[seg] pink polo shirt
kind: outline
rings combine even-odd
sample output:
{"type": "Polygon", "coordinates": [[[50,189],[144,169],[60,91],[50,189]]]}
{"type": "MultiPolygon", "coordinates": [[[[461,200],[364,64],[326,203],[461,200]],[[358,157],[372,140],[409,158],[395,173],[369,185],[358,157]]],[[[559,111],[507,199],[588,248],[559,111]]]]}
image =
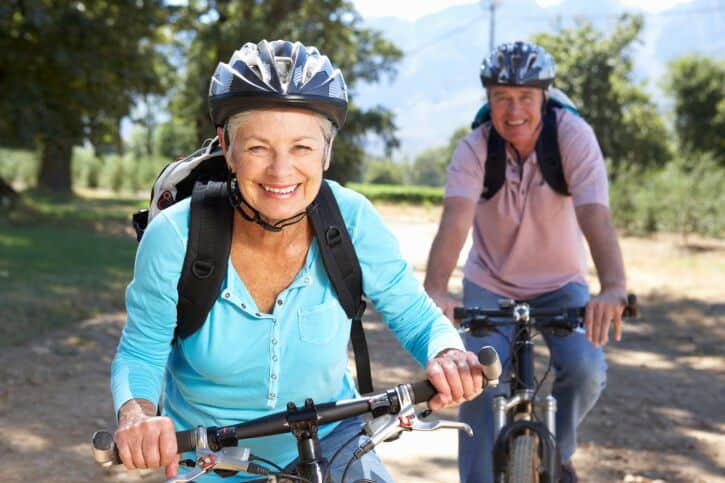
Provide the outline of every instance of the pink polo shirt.
{"type": "Polygon", "coordinates": [[[592,129],[583,119],[563,109],[557,109],[558,137],[564,172],[571,196],[563,196],[553,191],[542,177],[535,151],[519,166],[515,151],[507,144],[506,182],[491,200],[481,199],[490,122],[484,123],[459,142],[449,167],[445,198],[462,197],[477,202],[473,226],[473,245],[464,268],[464,275],[469,281],[498,294],[518,299],[525,299],[560,288],[570,282],[586,283],[586,254],[583,236],[577,222],[574,207],[583,204],[597,203],[608,206],[608,184],[603,156],[592,129]]]}

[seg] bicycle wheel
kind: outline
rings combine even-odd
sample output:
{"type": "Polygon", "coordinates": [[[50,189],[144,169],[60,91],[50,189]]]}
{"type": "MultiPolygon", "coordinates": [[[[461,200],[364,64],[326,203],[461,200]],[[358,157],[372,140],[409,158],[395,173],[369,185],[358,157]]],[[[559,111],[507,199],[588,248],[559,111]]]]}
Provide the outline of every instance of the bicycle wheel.
{"type": "Polygon", "coordinates": [[[537,440],[535,436],[527,435],[522,435],[515,438],[511,447],[507,464],[506,479],[506,483],[538,483],[539,479],[539,457],[537,449],[537,440]]]}

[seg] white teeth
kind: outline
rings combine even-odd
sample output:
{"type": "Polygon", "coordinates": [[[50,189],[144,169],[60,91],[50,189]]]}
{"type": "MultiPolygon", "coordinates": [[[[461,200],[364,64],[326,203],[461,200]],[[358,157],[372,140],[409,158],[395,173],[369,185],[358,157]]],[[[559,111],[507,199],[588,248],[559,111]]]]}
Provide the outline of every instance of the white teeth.
{"type": "Polygon", "coordinates": [[[517,126],[522,125],[526,122],[523,120],[519,120],[521,121],[507,121],[507,124],[514,126],[517,126]]]}
{"type": "Polygon", "coordinates": [[[270,192],[278,194],[288,194],[292,192],[296,189],[298,185],[295,185],[284,188],[274,188],[269,186],[263,185],[261,185],[264,190],[270,192]]]}

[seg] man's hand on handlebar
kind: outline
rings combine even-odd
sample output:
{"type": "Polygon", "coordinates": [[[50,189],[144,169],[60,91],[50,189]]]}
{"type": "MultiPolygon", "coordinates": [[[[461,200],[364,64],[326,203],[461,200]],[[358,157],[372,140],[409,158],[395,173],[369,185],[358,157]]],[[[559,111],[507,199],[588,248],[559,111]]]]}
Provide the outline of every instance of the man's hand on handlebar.
{"type": "MultiPolygon", "coordinates": [[[[429,408],[434,411],[444,408],[458,405],[474,398],[481,393],[484,383],[483,369],[476,354],[455,349],[446,349],[428,362],[426,369],[426,376],[438,393],[429,401],[429,408]]],[[[453,304],[450,311],[452,319],[453,304]]]]}
{"type": "Polygon", "coordinates": [[[622,323],[622,314],[626,304],[627,296],[626,291],[622,289],[608,289],[602,291],[599,295],[592,297],[586,306],[585,318],[584,323],[586,331],[586,338],[596,347],[605,346],[609,340],[609,334],[610,324],[612,324],[614,329],[614,338],[617,342],[621,340],[622,323]]]}
{"type": "Polygon", "coordinates": [[[166,479],[170,478],[178,473],[179,464],[177,453],[177,442],[174,424],[169,417],[155,416],[155,407],[149,401],[134,399],[124,404],[119,412],[119,424],[114,437],[118,450],[119,456],[125,467],[130,470],[147,468],[151,469],[165,467],[166,479]]]}

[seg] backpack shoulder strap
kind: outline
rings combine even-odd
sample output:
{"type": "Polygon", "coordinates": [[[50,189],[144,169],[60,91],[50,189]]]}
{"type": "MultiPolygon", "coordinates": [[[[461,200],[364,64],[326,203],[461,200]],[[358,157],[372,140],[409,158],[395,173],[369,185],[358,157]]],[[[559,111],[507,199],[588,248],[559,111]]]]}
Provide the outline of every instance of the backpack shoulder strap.
{"type": "Polygon", "coordinates": [[[547,183],[553,190],[562,195],[566,196],[570,195],[564,174],[558,140],[558,134],[557,121],[555,109],[552,103],[548,103],[542,119],[543,121],[542,131],[536,145],[536,150],[538,162],[544,178],[547,183]]]}
{"type": "Polygon", "coordinates": [[[362,315],[365,309],[365,303],[362,299],[362,272],[351,240],[332,190],[327,182],[323,180],[318,196],[308,208],[307,213],[312,224],[319,247],[324,266],[346,315],[352,320],[351,337],[355,357],[359,390],[364,394],[373,391],[371,372],[367,345],[362,326],[362,315]]]}
{"type": "Polygon", "coordinates": [[[226,273],[231,246],[233,210],[228,200],[226,182],[210,182],[206,183],[200,182],[195,183],[191,197],[189,234],[186,253],[178,285],[177,324],[175,339],[179,338],[184,339],[196,332],[203,324],[217,297],[226,273]]]}
{"type": "Polygon", "coordinates": [[[505,142],[491,123],[491,128],[489,132],[487,147],[487,155],[484,170],[484,183],[482,197],[487,200],[491,199],[503,185],[505,181],[506,171],[506,151],[505,142]]]}

